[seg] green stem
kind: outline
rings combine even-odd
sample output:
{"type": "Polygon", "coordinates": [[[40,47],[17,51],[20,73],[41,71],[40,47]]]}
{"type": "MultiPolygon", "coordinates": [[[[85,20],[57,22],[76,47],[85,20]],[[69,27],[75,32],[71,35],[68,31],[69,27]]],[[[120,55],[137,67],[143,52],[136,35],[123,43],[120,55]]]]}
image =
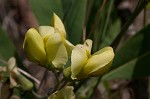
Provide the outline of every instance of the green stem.
{"type": "Polygon", "coordinates": [[[19,96],[20,98],[21,92],[18,88],[13,88],[12,91],[13,91],[13,95],[19,96]]]}
{"type": "Polygon", "coordinates": [[[19,72],[26,76],[34,81],[39,85],[40,83],[41,82],[30,74],[23,70],[19,68],[17,68],[19,72]]]}
{"type": "Polygon", "coordinates": [[[49,70],[45,69],[44,74],[42,78],[41,82],[37,90],[38,92],[40,90],[45,79],[47,75],[48,71],[49,70]]]}
{"type": "Polygon", "coordinates": [[[99,77],[93,89],[93,91],[91,95],[90,94],[90,99],[92,99],[93,96],[97,88],[97,86],[98,86],[101,79],[101,77],[99,77]]]}
{"type": "Polygon", "coordinates": [[[87,82],[87,79],[83,79],[85,80],[81,80],[77,85],[75,85],[74,89],[74,93],[76,93],[81,86],[87,82]]]}
{"type": "Polygon", "coordinates": [[[137,16],[147,4],[148,4],[149,0],[139,0],[138,4],[135,10],[130,18],[127,22],[122,28],[119,34],[116,38],[112,43],[111,45],[114,49],[114,51],[117,47],[122,37],[130,25],[134,20],[137,16]]]}
{"type": "Polygon", "coordinates": [[[21,87],[24,91],[28,91],[32,89],[33,87],[33,83],[29,80],[23,75],[21,74],[17,74],[19,75],[16,75],[17,80],[21,87]]]}

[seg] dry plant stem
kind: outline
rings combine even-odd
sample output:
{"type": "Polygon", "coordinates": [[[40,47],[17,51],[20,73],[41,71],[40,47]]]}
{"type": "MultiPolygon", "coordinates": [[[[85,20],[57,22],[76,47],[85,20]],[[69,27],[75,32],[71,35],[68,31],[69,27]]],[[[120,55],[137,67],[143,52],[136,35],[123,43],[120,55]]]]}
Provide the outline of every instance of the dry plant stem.
{"type": "Polygon", "coordinates": [[[42,79],[39,86],[37,90],[37,92],[41,89],[42,85],[45,80],[45,79],[47,76],[48,71],[49,70],[45,69],[42,79]]]}
{"type": "Polygon", "coordinates": [[[57,75],[60,75],[56,72],[54,72],[57,84],[59,80],[59,76],[57,75]]]}
{"type": "Polygon", "coordinates": [[[32,89],[32,94],[38,99],[47,99],[48,96],[47,95],[43,96],[37,93],[33,90],[32,89]]]}
{"type": "Polygon", "coordinates": [[[86,26],[83,27],[83,28],[82,41],[83,43],[86,39],[86,26]]]}
{"type": "Polygon", "coordinates": [[[142,11],[143,8],[146,7],[146,6],[150,0],[139,0],[139,1],[135,10],[130,18],[122,28],[119,34],[112,43],[111,45],[114,49],[115,51],[122,37],[130,25],[141,11],[142,11]]]}
{"type": "Polygon", "coordinates": [[[91,95],[90,94],[90,99],[92,99],[93,96],[95,92],[96,88],[97,90],[97,86],[98,86],[101,79],[101,77],[99,77],[96,84],[95,85],[93,89],[93,91],[91,95]]]}
{"type": "Polygon", "coordinates": [[[38,27],[38,23],[35,16],[32,11],[30,7],[29,0],[17,0],[18,7],[20,14],[21,17],[23,22],[25,22],[23,23],[29,27],[38,27]]]}
{"type": "MultiPolygon", "coordinates": [[[[26,76],[34,81],[39,85],[40,83],[40,81],[25,71],[17,67],[18,71],[25,75],[26,76]]],[[[5,64],[6,66],[7,64],[7,62],[1,59],[0,58],[0,62],[5,64]]]]}
{"type": "Polygon", "coordinates": [[[60,86],[59,90],[60,90],[64,87],[71,84],[69,83],[71,82],[69,82],[65,80],[63,84],[60,86]]]}
{"type": "Polygon", "coordinates": [[[2,59],[0,59],[0,62],[6,65],[7,65],[7,62],[2,59]]]}
{"type": "Polygon", "coordinates": [[[40,83],[40,81],[28,73],[23,70],[19,68],[17,68],[19,72],[20,72],[26,76],[34,81],[39,85],[40,83]]]}
{"type": "Polygon", "coordinates": [[[53,90],[51,94],[57,91],[58,89],[59,91],[60,84],[65,81],[64,77],[62,80],[58,81],[53,90]]]}
{"type": "Polygon", "coordinates": [[[43,96],[34,91],[33,89],[32,92],[34,96],[37,97],[38,99],[47,99],[48,96],[50,96],[52,94],[57,91],[60,90],[64,87],[69,84],[67,81],[65,81],[64,77],[62,80],[59,81],[59,82],[56,84],[56,86],[55,86],[54,90],[50,94],[47,94],[47,95],[43,96]],[[64,82],[64,84],[61,87],[60,84],[64,82]],[[64,81],[65,81],[65,82],[64,81]],[[59,86],[60,86],[60,87],[59,86]]]}
{"type": "Polygon", "coordinates": [[[146,24],[146,14],[147,10],[145,6],[144,8],[143,15],[143,26],[147,25],[146,24]]]}

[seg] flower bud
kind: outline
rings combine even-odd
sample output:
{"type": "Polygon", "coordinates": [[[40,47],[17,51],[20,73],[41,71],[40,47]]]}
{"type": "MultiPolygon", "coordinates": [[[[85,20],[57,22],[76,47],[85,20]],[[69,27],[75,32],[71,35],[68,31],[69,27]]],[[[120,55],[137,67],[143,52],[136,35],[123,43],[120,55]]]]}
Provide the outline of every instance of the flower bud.
{"type": "Polygon", "coordinates": [[[65,28],[60,18],[54,13],[53,16],[52,22],[52,26],[39,26],[37,30],[36,30],[32,28],[27,31],[24,41],[23,47],[27,56],[27,58],[31,61],[38,63],[53,71],[55,71],[55,69],[59,69],[59,70],[63,69],[65,64],[67,63],[68,59],[68,57],[70,57],[72,50],[74,47],[74,45],[70,43],[70,42],[66,40],[66,33],[65,28]]]}
{"type": "Polygon", "coordinates": [[[67,50],[68,56],[69,58],[74,47],[73,43],[72,45],[67,39],[66,41],[66,31],[64,25],[59,17],[54,13],[53,12],[53,17],[51,23],[51,25],[55,28],[55,32],[59,32],[61,34],[62,38],[62,40],[67,50]]]}
{"type": "Polygon", "coordinates": [[[62,38],[60,34],[59,33],[56,33],[52,34],[52,35],[48,37],[47,41],[45,43],[45,47],[47,55],[49,61],[51,61],[53,65],[54,65],[56,69],[63,69],[65,64],[67,63],[68,59],[67,51],[63,42],[62,43],[62,38]]]}
{"type": "Polygon", "coordinates": [[[79,74],[86,64],[88,59],[87,53],[86,50],[83,45],[79,44],[73,49],[71,56],[71,78],[73,79],[77,79],[77,75],[79,74]]]}
{"type": "Polygon", "coordinates": [[[79,75],[79,78],[83,78],[82,77],[87,75],[88,76],[99,76],[105,73],[109,70],[112,63],[114,57],[114,53],[112,48],[110,47],[106,47],[102,49],[94,54],[88,59],[87,63],[84,68],[79,75]]]}
{"type": "Polygon", "coordinates": [[[27,90],[31,90],[33,87],[33,83],[24,76],[22,74],[18,74],[20,75],[17,75],[16,79],[22,90],[27,91],[27,90]]]}
{"type": "Polygon", "coordinates": [[[84,44],[85,45],[80,45],[82,44],[75,46],[75,47],[72,52],[71,57],[71,78],[74,79],[79,79],[77,80],[85,78],[92,76],[99,76],[107,72],[109,69],[112,63],[114,57],[114,53],[112,48],[110,47],[106,47],[100,50],[92,55],[89,53],[91,53],[92,41],[90,40],[86,40],[84,44]]]}
{"type": "Polygon", "coordinates": [[[44,42],[42,38],[39,33],[38,33],[36,29],[32,28],[28,30],[25,36],[24,43],[23,42],[23,47],[28,59],[31,61],[38,63],[42,65],[45,65],[47,59],[46,58],[46,54],[44,46],[44,42]]]}
{"type": "Polygon", "coordinates": [[[65,28],[60,18],[54,13],[53,12],[52,22],[51,20],[51,24],[57,31],[58,29],[59,34],[60,32],[61,34],[65,39],[66,37],[66,33],[65,28]]]}

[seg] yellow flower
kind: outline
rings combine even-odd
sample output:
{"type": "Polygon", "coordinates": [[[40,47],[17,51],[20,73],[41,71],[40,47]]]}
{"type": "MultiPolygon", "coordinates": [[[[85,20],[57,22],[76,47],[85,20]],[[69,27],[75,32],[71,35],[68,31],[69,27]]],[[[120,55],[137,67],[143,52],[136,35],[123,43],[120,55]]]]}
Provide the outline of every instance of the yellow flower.
{"type": "Polygon", "coordinates": [[[44,42],[40,35],[37,31],[36,29],[32,28],[28,30],[25,36],[24,42],[23,45],[24,50],[28,59],[31,61],[38,63],[42,65],[45,65],[46,61],[46,54],[44,46],[44,42]]]}
{"type": "Polygon", "coordinates": [[[51,23],[52,27],[53,26],[55,30],[55,32],[59,32],[61,35],[63,40],[63,44],[64,43],[67,50],[67,51],[69,58],[74,47],[73,43],[72,45],[67,39],[66,41],[66,31],[64,26],[60,18],[54,13],[53,12],[53,17],[51,23]]]}
{"type": "Polygon", "coordinates": [[[85,78],[91,76],[99,76],[103,74],[108,71],[110,67],[114,57],[114,53],[112,48],[110,47],[106,47],[100,50],[92,55],[91,54],[92,40],[88,40],[90,39],[86,40],[84,44],[83,45],[79,44],[73,49],[71,56],[71,78],[74,79],[80,79],[85,78]]]}
{"type": "Polygon", "coordinates": [[[57,31],[58,29],[59,33],[61,33],[61,34],[65,39],[66,37],[66,31],[64,26],[60,18],[54,13],[53,12],[53,17],[51,23],[51,24],[56,30],[57,31]]]}
{"type": "Polygon", "coordinates": [[[32,61],[40,64],[45,66],[46,65],[52,64],[56,69],[63,69],[63,68],[66,63],[68,59],[68,57],[71,53],[71,52],[74,47],[70,42],[66,40],[66,34],[64,26],[59,17],[54,13],[53,18],[53,26],[39,26],[37,30],[33,28],[32,28],[27,31],[23,46],[27,55],[27,58],[32,61]]]}

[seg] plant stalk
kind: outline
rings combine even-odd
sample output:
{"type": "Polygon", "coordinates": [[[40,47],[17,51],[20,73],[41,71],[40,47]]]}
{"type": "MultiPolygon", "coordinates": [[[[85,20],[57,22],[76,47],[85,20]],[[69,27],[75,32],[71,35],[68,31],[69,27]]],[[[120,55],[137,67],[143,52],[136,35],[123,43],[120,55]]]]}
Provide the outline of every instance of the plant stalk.
{"type": "Polygon", "coordinates": [[[150,3],[150,0],[139,0],[139,1],[135,10],[128,21],[126,23],[122,28],[120,32],[113,42],[112,43],[111,45],[114,49],[115,51],[122,37],[130,25],[141,11],[145,8],[148,3],[149,1],[150,3]]]}

